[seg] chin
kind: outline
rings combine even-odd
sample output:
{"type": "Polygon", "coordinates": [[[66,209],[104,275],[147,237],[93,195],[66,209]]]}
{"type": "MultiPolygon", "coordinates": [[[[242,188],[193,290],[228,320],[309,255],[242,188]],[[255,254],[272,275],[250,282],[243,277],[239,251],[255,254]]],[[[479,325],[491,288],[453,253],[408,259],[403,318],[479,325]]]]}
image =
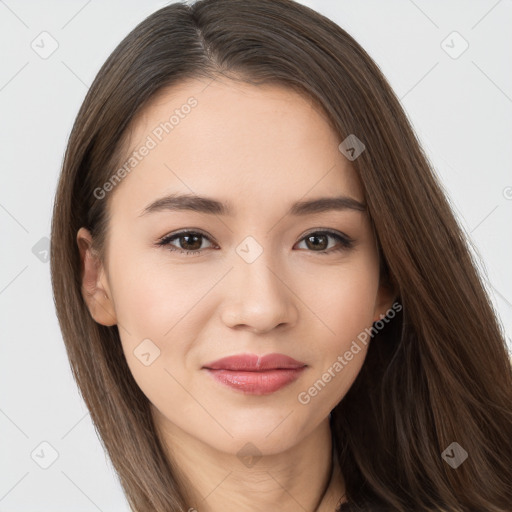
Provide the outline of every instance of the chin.
{"type": "Polygon", "coordinates": [[[306,425],[302,425],[292,412],[285,420],[286,415],[269,417],[265,420],[255,417],[252,421],[240,420],[233,422],[224,421],[223,426],[229,433],[221,429],[216,429],[217,435],[204,438],[204,425],[201,430],[203,442],[222,452],[236,454],[245,447],[245,451],[252,451],[260,455],[272,455],[281,453],[292,448],[306,436],[309,430],[306,425]]]}

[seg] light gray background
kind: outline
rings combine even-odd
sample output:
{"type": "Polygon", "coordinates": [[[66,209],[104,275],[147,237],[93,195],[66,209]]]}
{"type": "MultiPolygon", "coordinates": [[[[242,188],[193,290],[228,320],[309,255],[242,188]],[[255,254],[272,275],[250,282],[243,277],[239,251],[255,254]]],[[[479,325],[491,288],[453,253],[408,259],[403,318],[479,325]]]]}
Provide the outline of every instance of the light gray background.
{"type": "MultiPolygon", "coordinates": [[[[54,309],[49,274],[49,263],[44,261],[44,237],[49,237],[52,204],[65,146],[77,112],[89,85],[111,51],[138,22],[169,2],[129,1],[45,1],[0,0],[0,126],[1,160],[0,213],[2,264],[0,268],[0,308],[2,331],[0,366],[1,385],[0,414],[0,512],[129,511],[115,474],[105,455],[71,375],[54,309]],[[58,43],[58,49],[44,60],[30,46],[46,30],[58,43]],[[50,462],[50,449],[38,446],[45,440],[58,452],[58,459],[47,469],[42,469],[30,456],[35,448],[34,460],[50,462]]],[[[510,232],[512,216],[512,80],[511,1],[341,0],[303,0],[305,4],[330,17],[348,31],[377,62],[396,91],[441,179],[465,230],[469,233],[487,275],[486,280],[512,349],[512,277],[510,232]],[[446,53],[441,43],[456,30],[470,45],[456,60],[446,53]]],[[[443,43],[456,53],[462,46],[453,34],[443,43]]]]}

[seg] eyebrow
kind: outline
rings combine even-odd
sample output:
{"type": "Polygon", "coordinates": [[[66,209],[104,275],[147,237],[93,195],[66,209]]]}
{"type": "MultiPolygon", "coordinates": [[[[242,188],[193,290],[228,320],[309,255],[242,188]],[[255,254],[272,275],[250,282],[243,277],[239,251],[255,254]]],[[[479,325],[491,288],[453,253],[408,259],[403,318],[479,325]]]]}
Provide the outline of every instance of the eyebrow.
{"type": "MultiPolygon", "coordinates": [[[[230,205],[211,198],[188,194],[172,194],[156,200],[148,205],[139,216],[155,212],[168,211],[178,211],[189,210],[200,213],[207,214],[229,216],[233,216],[234,212],[230,205]]],[[[286,215],[298,216],[302,216],[330,211],[338,211],[353,210],[362,212],[366,211],[366,205],[357,200],[347,196],[340,196],[336,197],[325,197],[309,200],[296,202],[290,208],[286,215]]]]}

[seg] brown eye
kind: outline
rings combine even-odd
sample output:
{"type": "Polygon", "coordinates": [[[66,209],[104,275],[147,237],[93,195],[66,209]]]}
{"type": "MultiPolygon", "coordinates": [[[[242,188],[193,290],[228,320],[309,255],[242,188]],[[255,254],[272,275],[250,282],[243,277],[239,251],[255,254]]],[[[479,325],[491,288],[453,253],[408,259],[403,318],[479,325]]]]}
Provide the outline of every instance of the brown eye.
{"type": "MultiPolygon", "coordinates": [[[[352,248],[354,241],[347,236],[340,233],[322,230],[309,233],[300,241],[306,243],[306,248],[311,252],[317,252],[320,254],[331,254],[340,251],[352,248]],[[329,246],[330,239],[337,241],[339,243],[329,246]]],[[[210,247],[213,247],[210,238],[201,232],[193,231],[183,231],[163,237],[157,244],[159,246],[165,246],[172,252],[176,251],[185,255],[199,255],[206,249],[201,247],[204,240],[210,241],[210,247]]]]}
{"type": "Polygon", "coordinates": [[[317,235],[313,234],[309,235],[305,238],[306,244],[310,248],[318,249],[322,250],[326,250],[328,246],[328,236],[324,234],[317,235]]]}
{"type": "Polygon", "coordinates": [[[202,252],[204,248],[201,248],[203,240],[210,240],[207,236],[199,232],[191,231],[182,231],[182,232],[166,236],[158,242],[157,246],[166,246],[170,251],[175,251],[189,255],[198,254],[202,252]],[[176,239],[178,242],[177,246],[173,243],[176,239]]]}
{"type": "Polygon", "coordinates": [[[180,241],[180,246],[182,249],[195,251],[200,249],[202,244],[202,235],[191,234],[193,235],[181,235],[176,238],[180,241]]]}
{"type": "Polygon", "coordinates": [[[318,252],[322,254],[328,254],[352,248],[354,241],[348,237],[340,234],[329,231],[315,231],[317,232],[312,232],[305,236],[300,242],[304,241],[307,249],[309,249],[313,252],[318,252]],[[339,247],[329,247],[329,240],[330,238],[338,241],[339,247]]]}

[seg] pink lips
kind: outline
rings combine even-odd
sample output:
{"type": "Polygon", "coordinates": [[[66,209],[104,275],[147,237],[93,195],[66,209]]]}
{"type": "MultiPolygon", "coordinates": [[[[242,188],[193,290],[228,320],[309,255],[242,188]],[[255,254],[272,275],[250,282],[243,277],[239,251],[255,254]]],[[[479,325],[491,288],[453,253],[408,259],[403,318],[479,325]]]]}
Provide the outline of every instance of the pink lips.
{"type": "Polygon", "coordinates": [[[283,354],[275,353],[261,356],[254,354],[241,354],[220,359],[203,366],[217,381],[247,394],[262,395],[272,393],[296,380],[307,365],[283,354]]]}

